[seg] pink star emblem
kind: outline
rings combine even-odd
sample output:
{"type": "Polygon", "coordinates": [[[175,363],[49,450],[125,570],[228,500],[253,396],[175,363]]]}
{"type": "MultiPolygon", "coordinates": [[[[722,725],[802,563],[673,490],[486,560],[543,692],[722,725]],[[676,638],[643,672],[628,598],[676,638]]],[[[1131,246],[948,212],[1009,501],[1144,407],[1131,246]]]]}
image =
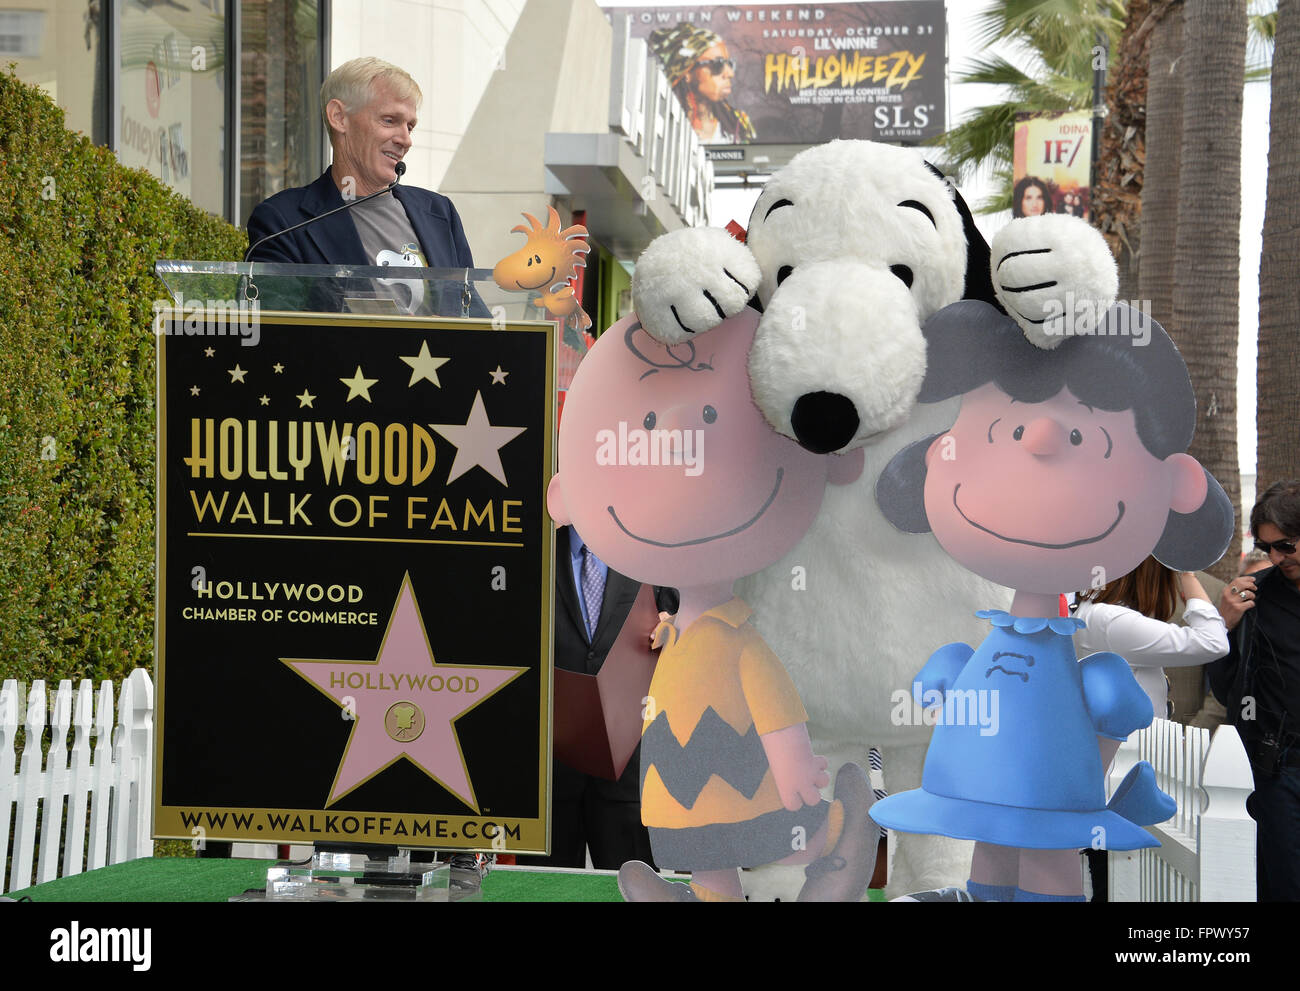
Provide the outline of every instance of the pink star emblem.
{"type": "Polygon", "coordinates": [[[354,725],[326,803],[327,807],[404,757],[474,810],[479,810],[455,728],[455,720],[481,703],[523,672],[526,668],[441,664],[435,661],[407,573],[404,578],[377,658],[373,661],[290,658],[280,659],[343,707],[348,696],[355,700],[354,725]]]}
{"type": "Polygon", "coordinates": [[[500,426],[490,423],[481,392],[476,393],[466,424],[430,424],[434,430],[456,447],[456,454],[447,479],[448,485],[477,465],[482,468],[504,485],[508,485],[499,452],[502,447],[525,431],[526,427],[500,426]]]}

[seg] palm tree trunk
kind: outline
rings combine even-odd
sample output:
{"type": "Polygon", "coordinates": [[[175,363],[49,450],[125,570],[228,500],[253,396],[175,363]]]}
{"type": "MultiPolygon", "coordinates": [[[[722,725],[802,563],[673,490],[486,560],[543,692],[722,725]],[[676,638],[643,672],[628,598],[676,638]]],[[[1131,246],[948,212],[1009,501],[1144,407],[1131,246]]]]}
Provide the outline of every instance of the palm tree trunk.
{"type": "Polygon", "coordinates": [[[1157,18],[1150,35],[1145,143],[1146,153],[1142,192],[1140,229],[1142,250],[1140,262],[1139,297],[1150,301],[1152,317],[1167,327],[1171,319],[1174,278],[1174,252],[1178,221],[1178,195],[1181,153],[1184,61],[1180,58],[1183,49],[1181,0],[1153,7],[1150,17],[1157,18]]]}
{"type": "Polygon", "coordinates": [[[1257,446],[1256,491],[1261,492],[1274,481],[1300,476],[1300,350],[1296,345],[1296,331],[1300,324],[1300,196],[1296,192],[1300,176],[1300,0],[1279,0],[1271,89],[1269,168],[1260,273],[1259,338],[1257,374],[1257,446]]]}
{"type": "Polygon", "coordinates": [[[1091,194],[1094,224],[1107,240],[1118,265],[1120,299],[1138,298],[1142,206],[1150,29],[1145,30],[1152,6],[1151,0],[1128,0],[1126,25],[1120,39],[1106,94],[1107,116],[1102,124],[1094,187],[1091,194]]]}
{"type": "MultiPolygon", "coordinates": [[[[1240,485],[1236,435],[1237,343],[1239,332],[1239,260],[1241,123],[1247,24],[1243,0],[1184,0],[1183,63],[1196,69],[1183,88],[1182,151],[1179,179],[1174,291],[1170,332],[1186,360],[1197,402],[1197,425],[1190,451],[1223,485],[1240,519],[1240,485]]],[[[1210,571],[1224,579],[1235,575],[1240,545],[1240,532],[1236,529],[1227,555],[1210,571]]]]}

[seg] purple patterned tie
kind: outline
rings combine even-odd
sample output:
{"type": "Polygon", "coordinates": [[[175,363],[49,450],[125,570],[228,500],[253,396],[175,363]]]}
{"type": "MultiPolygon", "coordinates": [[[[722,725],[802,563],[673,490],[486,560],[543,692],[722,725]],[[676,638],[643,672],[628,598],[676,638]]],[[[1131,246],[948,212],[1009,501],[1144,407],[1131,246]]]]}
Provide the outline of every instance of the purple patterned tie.
{"type": "Polygon", "coordinates": [[[605,584],[597,558],[584,543],[582,550],[581,580],[583,599],[586,606],[587,622],[589,640],[593,638],[600,614],[605,584]]]}

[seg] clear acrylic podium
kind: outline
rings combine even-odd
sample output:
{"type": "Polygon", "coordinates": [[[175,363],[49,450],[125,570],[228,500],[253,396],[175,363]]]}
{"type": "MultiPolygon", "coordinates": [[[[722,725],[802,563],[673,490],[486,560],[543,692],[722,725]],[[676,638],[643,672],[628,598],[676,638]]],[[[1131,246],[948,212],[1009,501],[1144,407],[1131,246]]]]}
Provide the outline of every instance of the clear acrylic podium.
{"type": "Polygon", "coordinates": [[[430,316],[509,320],[532,320],[543,316],[525,291],[507,291],[494,284],[490,269],[409,268],[366,266],[315,266],[274,263],[165,260],[156,262],[155,271],[171,293],[186,300],[215,300],[256,303],[263,310],[303,312],[430,316]]]}
{"type": "MultiPolygon", "coordinates": [[[[483,322],[490,321],[493,331],[525,323],[537,330],[537,321],[557,322],[534,302],[536,292],[504,290],[492,280],[492,269],[448,269],[335,265],[315,266],[263,263],[161,260],[154,267],[168,294],[157,301],[154,309],[176,322],[187,309],[194,306],[210,322],[214,313],[231,325],[230,333],[238,333],[240,314],[351,314],[364,324],[368,318],[379,318],[385,326],[395,326],[403,317],[474,321],[484,333],[483,322]]],[[[317,847],[310,861],[278,864],[267,871],[266,900],[460,901],[478,898],[478,872],[444,860],[454,850],[435,845],[444,862],[423,862],[410,856],[412,847],[380,843],[332,849],[317,847]]],[[[562,333],[554,331],[553,355],[558,347],[559,367],[575,362],[588,348],[583,334],[566,325],[562,333]]],[[[305,842],[294,837],[267,834],[228,838],[241,841],[305,842]]],[[[159,811],[166,802],[155,800],[155,831],[159,811]]]]}

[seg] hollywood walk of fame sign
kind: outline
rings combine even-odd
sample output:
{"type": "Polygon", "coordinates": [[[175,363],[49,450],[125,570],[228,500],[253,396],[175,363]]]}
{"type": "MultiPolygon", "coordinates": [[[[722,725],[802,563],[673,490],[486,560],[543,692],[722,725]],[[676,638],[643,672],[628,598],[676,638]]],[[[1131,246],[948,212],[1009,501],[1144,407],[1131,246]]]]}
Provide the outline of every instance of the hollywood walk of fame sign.
{"type": "Polygon", "coordinates": [[[543,504],[551,469],[555,393],[555,325],[519,322],[494,330],[486,321],[265,313],[255,347],[237,337],[185,335],[182,314],[165,314],[159,345],[157,668],[159,691],[153,833],[184,839],[343,843],[542,853],[547,843],[553,532],[543,504]]]}

